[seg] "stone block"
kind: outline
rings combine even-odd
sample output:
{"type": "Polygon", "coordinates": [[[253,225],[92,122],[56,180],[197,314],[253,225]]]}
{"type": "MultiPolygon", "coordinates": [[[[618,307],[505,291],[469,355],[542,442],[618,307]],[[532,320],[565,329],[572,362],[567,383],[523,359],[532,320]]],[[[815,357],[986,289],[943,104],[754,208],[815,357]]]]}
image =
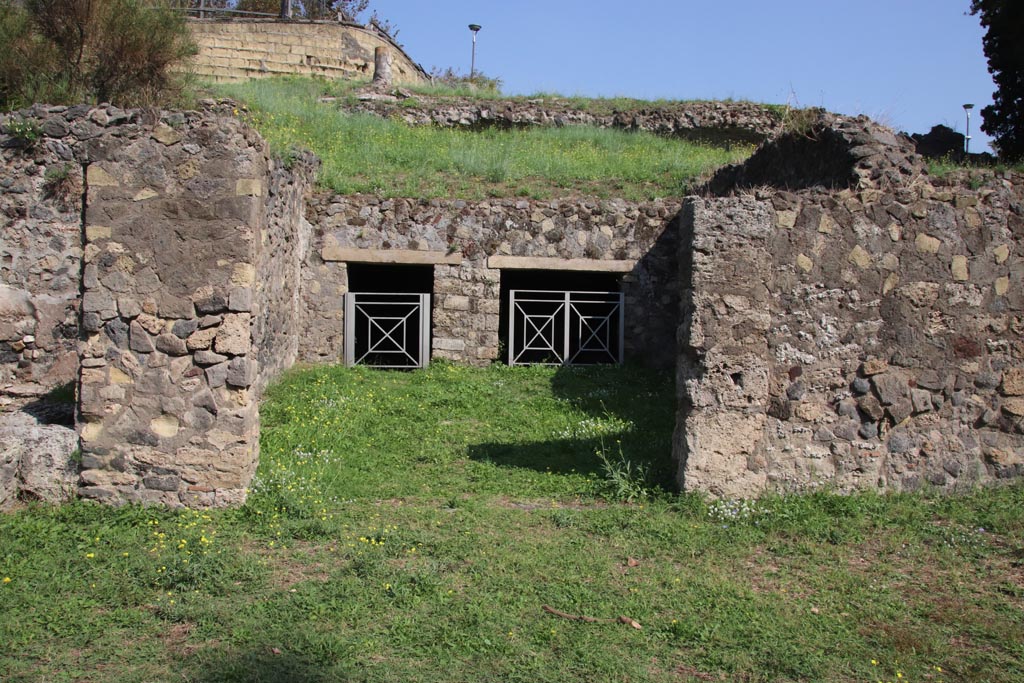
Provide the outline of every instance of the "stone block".
{"type": "Polygon", "coordinates": [[[248,287],[254,285],[256,278],[256,272],[255,268],[251,263],[236,263],[233,268],[231,273],[230,282],[234,285],[241,287],[248,287]]]}
{"type": "Polygon", "coordinates": [[[141,326],[146,332],[152,335],[156,335],[161,333],[164,331],[165,325],[164,321],[154,316],[147,313],[143,313],[138,316],[134,322],[141,326]]]}
{"type": "Polygon", "coordinates": [[[122,320],[118,318],[113,318],[106,323],[103,328],[104,332],[115,346],[123,349],[128,347],[129,336],[128,325],[122,320]]]}
{"type": "Polygon", "coordinates": [[[795,226],[797,218],[797,212],[792,210],[781,210],[776,212],[776,226],[781,229],[791,229],[795,226]]]}
{"type": "Polygon", "coordinates": [[[1003,373],[1000,388],[1001,393],[1007,396],[1024,396],[1024,368],[1014,367],[1006,369],[1003,373]]]}
{"type": "Polygon", "coordinates": [[[104,239],[110,239],[112,234],[112,230],[110,226],[96,225],[87,225],[85,229],[86,239],[91,242],[104,239]]]}
{"type": "Polygon", "coordinates": [[[91,164],[86,168],[86,177],[88,188],[111,187],[116,187],[120,184],[116,178],[96,164],[91,164]]]}
{"type": "Polygon", "coordinates": [[[201,315],[206,316],[213,314],[218,314],[227,310],[228,306],[228,299],[221,294],[210,292],[200,297],[196,298],[194,302],[196,311],[201,315]]]}
{"type": "Polygon", "coordinates": [[[184,319],[175,321],[172,326],[171,331],[173,335],[181,339],[188,339],[191,334],[198,328],[198,320],[193,318],[193,319],[184,320],[184,319]]]}
{"type": "Polygon", "coordinates": [[[951,264],[951,274],[954,281],[963,282],[969,280],[969,273],[968,262],[966,256],[960,255],[954,255],[951,264]]]}
{"type": "Polygon", "coordinates": [[[189,353],[185,340],[173,334],[163,333],[156,338],[155,345],[156,349],[161,352],[173,356],[183,356],[189,353]]]}
{"type": "Polygon", "coordinates": [[[932,408],[932,394],[928,391],[924,389],[913,389],[911,392],[911,398],[914,414],[929,412],[932,408]]]}
{"type": "Polygon", "coordinates": [[[922,253],[933,254],[937,253],[942,244],[940,240],[924,233],[918,233],[915,239],[915,246],[918,251],[922,253]]]}
{"type": "Polygon", "coordinates": [[[196,351],[193,358],[195,363],[199,365],[213,365],[225,362],[229,360],[229,357],[221,354],[219,354],[207,349],[201,349],[196,351]]]}
{"type": "Polygon", "coordinates": [[[822,213],[819,220],[817,231],[822,234],[833,234],[839,227],[839,226],[829,213],[822,213]]]}
{"type": "Polygon", "coordinates": [[[206,374],[207,382],[210,388],[217,388],[225,386],[228,372],[228,362],[222,362],[206,368],[206,374]]]}
{"type": "Polygon", "coordinates": [[[78,466],[71,457],[78,444],[78,437],[75,430],[58,425],[43,424],[26,412],[14,411],[0,414],[0,477],[0,511],[16,506],[19,499],[38,500],[51,503],[65,502],[73,496],[77,488],[78,466]]]}
{"type": "Polygon", "coordinates": [[[886,360],[877,358],[870,358],[865,360],[861,367],[861,372],[867,377],[880,374],[886,372],[890,366],[886,360]]]}
{"type": "Polygon", "coordinates": [[[130,319],[136,317],[142,312],[141,305],[135,299],[124,297],[122,297],[117,299],[117,308],[121,317],[130,319]]]}
{"type": "Polygon", "coordinates": [[[892,405],[900,399],[907,397],[909,392],[907,383],[903,377],[893,373],[886,373],[879,375],[873,376],[871,380],[874,388],[880,400],[883,405],[892,405]]]}
{"type": "Polygon", "coordinates": [[[162,415],[151,420],[149,424],[149,429],[158,436],[164,438],[172,438],[178,434],[180,427],[178,418],[172,415],[162,415]]]}
{"type": "Polygon", "coordinates": [[[861,411],[870,418],[874,420],[881,419],[884,415],[884,409],[878,399],[869,394],[858,399],[857,404],[861,411]]]}
{"type": "Polygon", "coordinates": [[[916,381],[916,385],[921,388],[931,391],[940,391],[946,386],[946,378],[934,370],[929,369],[921,372],[916,381]]]}
{"type": "Polygon", "coordinates": [[[187,348],[191,351],[209,350],[218,331],[218,327],[210,327],[197,330],[190,335],[186,341],[187,348]]]}
{"type": "Polygon", "coordinates": [[[253,290],[249,287],[235,287],[230,292],[229,297],[228,310],[235,312],[251,312],[253,303],[253,290]]]}
{"type": "Polygon", "coordinates": [[[236,196],[243,196],[258,197],[262,196],[262,180],[258,179],[237,179],[235,187],[235,192],[236,196]]]}
{"type": "Polygon", "coordinates": [[[855,245],[854,247],[848,255],[847,260],[851,263],[862,269],[869,267],[872,261],[869,253],[859,245],[855,245]]]}
{"type": "Polygon", "coordinates": [[[1019,417],[1024,416],[1024,398],[1018,397],[1011,397],[1013,398],[1008,398],[1003,402],[1002,411],[1007,414],[1012,416],[1019,417]]]}
{"type": "Polygon", "coordinates": [[[458,295],[449,295],[444,299],[443,307],[448,310],[465,311],[469,311],[471,305],[469,297],[458,295]]]}
{"type": "Polygon", "coordinates": [[[192,301],[187,298],[174,296],[165,291],[161,291],[157,296],[157,302],[159,314],[162,318],[181,319],[193,318],[195,315],[195,309],[192,301]]]}
{"type": "Polygon", "coordinates": [[[112,295],[107,292],[99,290],[95,290],[85,292],[82,298],[82,308],[83,312],[93,312],[100,313],[108,311],[116,311],[116,303],[112,295]]]}
{"type": "Polygon", "coordinates": [[[899,283],[899,276],[895,273],[890,273],[883,282],[882,291],[883,296],[887,295],[897,287],[899,283]]]}
{"type": "Polygon", "coordinates": [[[179,489],[181,482],[179,476],[167,474],[169,475],[150,475],[143,478],[143,485],[147,488],[152,490],[173,492],[179,489]]]}
{"type": "Polygon", "coordinates": [[[241,388],[246,388],[252,385],[255,380],[257,372],[257,366],[256,362],[244,357],[235,357],[229,363],[226,378],[226,383],[230,386],[241,388]]]}
{"type": "Polygon", "coordinates": [[[433,340],[433,347],[435,350],[446,351],[458,351],[460,352],[465,350],[465,342],[460,339],[455,339],[435,337],[433,340]]]}
{"type": "Polygon", "coordinates": [[[864,422],[858,430],[858,436],[869,441],[878,437],[878,424],[875,422],[864,422]]]}
{"type": "Polygon", "coordinates": [[[911,400],[907,398],[900,398],[886,408],[886,412],[894,424],[899,424],[909,417],[913,414],[913,406],[911,400]]]}
{"type": "Polygon", "coordinates": [[[231,313],[226,315],[214,338],[214,350],[218,353],[232,355],[245,355],[251,347],[250,317],[249,313],[231,313]]]}
{"type": "Polygon", "coordinates": [[[182,138],[181,134],[166,124],[160,123],[155,126],[151,135],[156,140],[162,144],[169,146],[180,142],[182,138]]]}

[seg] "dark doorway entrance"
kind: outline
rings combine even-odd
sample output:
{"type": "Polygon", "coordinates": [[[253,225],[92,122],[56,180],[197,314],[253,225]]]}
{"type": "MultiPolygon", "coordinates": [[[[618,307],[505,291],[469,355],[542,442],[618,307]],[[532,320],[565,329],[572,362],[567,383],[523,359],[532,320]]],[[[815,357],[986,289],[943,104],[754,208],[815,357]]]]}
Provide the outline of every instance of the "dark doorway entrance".
{"type": "Polygon", "coordinates": [[[382,368],[410,368],[425,367],[430,360],[431,297],[433,282],[433,266],[361,264],[348,264],[349,290],[345,302],[345,365],[369,365],[382,368]]]}
{"type": "Polygon", "coordinates": [[[549,364],[566,365],[622,363],[623,304],[618,273],[542,270],[503,270],[501,274],[501,292],[500,327],[506,362],[511,365],[528,364],[549,364]]]}

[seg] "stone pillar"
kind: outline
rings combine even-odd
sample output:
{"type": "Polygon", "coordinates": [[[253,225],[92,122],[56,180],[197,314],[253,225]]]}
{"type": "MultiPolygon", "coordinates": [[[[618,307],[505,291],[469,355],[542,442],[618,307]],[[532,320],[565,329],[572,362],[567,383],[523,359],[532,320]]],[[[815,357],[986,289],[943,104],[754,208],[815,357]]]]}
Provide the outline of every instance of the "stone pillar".
{"type": "Polygon", "coordinates": [[[459,265],[435,265],[434,290],[432,358],[452,360],[478,366],[487,365],[499,356],[500,271],[486,267],[481,260],[468,260],[459,265]]]}
{"type": "Polygon", "coordinates": [[[682,322],[679,330],[678,399],[679,407],[673,457],[677,467],[677,482],[681,489],[702,491],[715,496],[742,497],[758,494],[766,486],[766,466],[760,448],[767,417],[770,361],[766,333],[771,325],[768,284],[771,277],[771,255],[767,244],[773,227],[769,208],[750,197],[730,199],[687,199],[682,211],[680,256],[682,293],[682,322]]]}
{"type": "Polygon", "coordinates": [[[372,78],[371,87],[379,89],[385,89],[390,87],[393,79],[392,72],[392,66],[393,58],[391,52],[387,46],[377,46],[375,49],[374,73],[372,78]]]}
{"type": "Polygon", "coordinates": [[[264,143],[239,121],[219,118],[199,126],[177,129],[160,123],[87,167],[82,325],[79,428],[82,450],[81,495],[100,500],[199,506],[242,503],[255,468],[258,452],[257,362],[251,325],[256,316],[256,246],[263,229],[268,160],[264,143]]]}

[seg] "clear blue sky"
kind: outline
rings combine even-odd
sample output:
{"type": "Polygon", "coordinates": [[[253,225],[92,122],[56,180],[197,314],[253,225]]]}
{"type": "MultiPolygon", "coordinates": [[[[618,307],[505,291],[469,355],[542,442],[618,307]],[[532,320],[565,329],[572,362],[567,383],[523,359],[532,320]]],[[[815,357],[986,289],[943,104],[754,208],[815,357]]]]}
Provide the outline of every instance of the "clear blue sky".
{"type": "Polygon", "coordinates": [[[637,0],[371,0],[371,8],[399,27],[398,40],[424,68],[451,66],[469,73],[471,38],[468,23],[480,23],[476,64],[486,75],[501,77],[506,94],[527,94],[543,91],[573,95],[684,99],[737,99],[824,107],[843,114],[866,114],[900,130],[923,133],[939,122],[964,132],[963,102],[978,105],[971,119],[972,151],[986,151],[988,139],[978,129],[980,107],[990,103],[994,88],[982,50],[979,19],[966,14],[970,0],[637,0]]]}

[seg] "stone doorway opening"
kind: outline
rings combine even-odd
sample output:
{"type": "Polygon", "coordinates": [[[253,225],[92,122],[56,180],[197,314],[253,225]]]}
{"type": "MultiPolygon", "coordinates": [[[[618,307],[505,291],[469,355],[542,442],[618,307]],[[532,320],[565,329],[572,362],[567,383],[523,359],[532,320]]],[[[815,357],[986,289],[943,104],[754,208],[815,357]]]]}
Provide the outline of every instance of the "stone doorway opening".
{"type": "Polygon", "coordinates": [[[618,364],[623,362],[624,332],[624,307],[620,274],[607,272],[540,270],[510,270],[501,271],[500,341],[503,349],[503,360],[510,365],[540,364],[559,365],[618,364]]]}
{"type": "Polygon", "coordinates": [[[433,265],[360,264],[352,263],[348,265],[349,291],[345,296],[344,362],[347,366],[366,365],[382,368],[403,369],[421,368],[429,364],[431,344],[433,265]]]}

